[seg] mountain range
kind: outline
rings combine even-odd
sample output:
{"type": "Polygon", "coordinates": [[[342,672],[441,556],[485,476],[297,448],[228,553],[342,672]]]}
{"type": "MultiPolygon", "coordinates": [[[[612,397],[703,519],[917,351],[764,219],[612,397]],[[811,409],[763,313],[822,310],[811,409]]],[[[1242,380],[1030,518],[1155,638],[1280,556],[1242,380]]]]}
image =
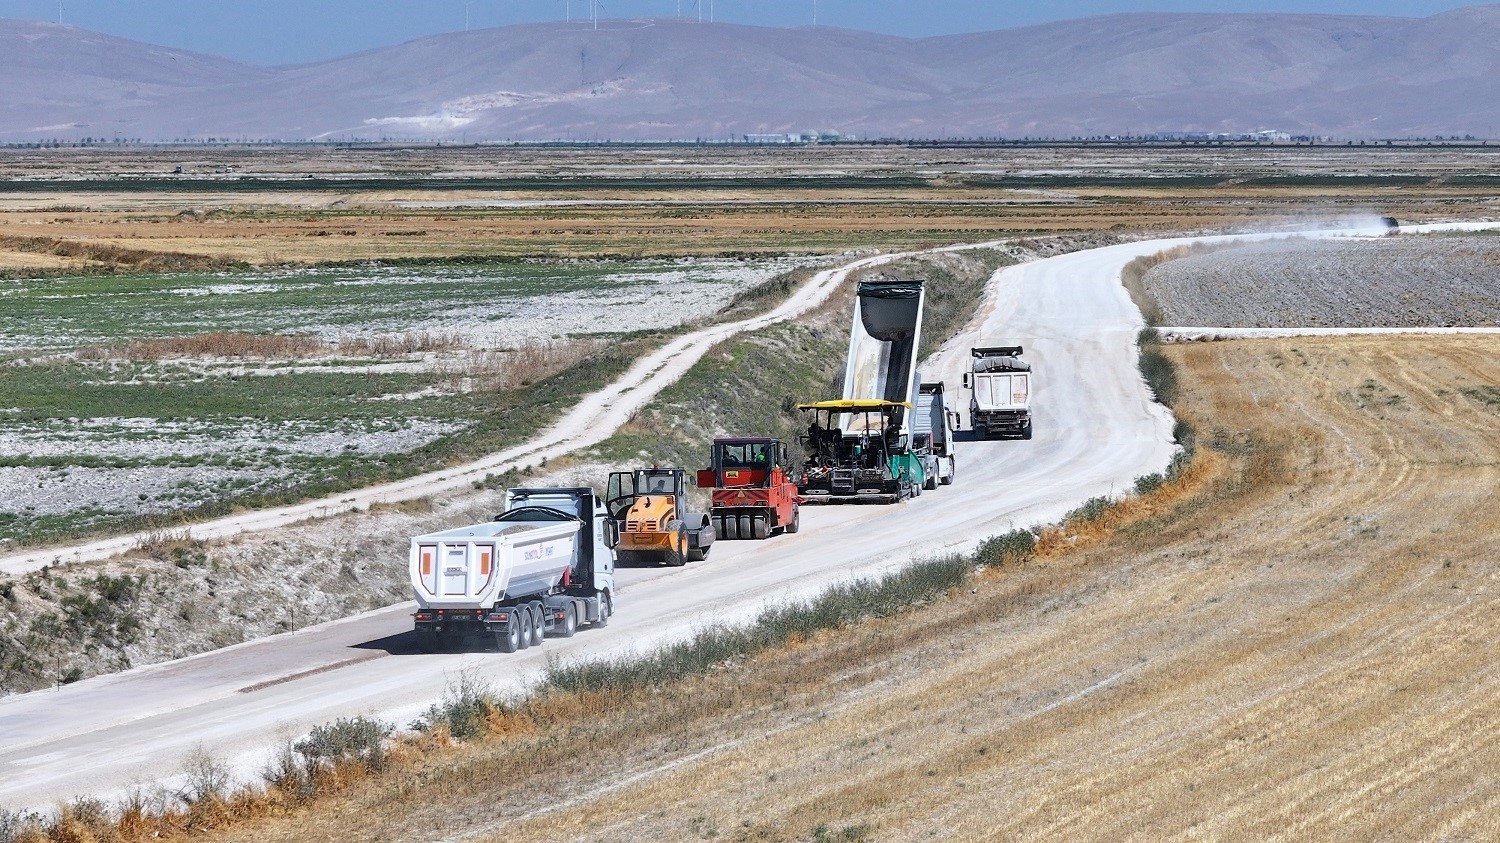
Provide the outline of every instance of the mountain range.
{"type": "Polygon", "coordinates": [[[1087,137],[1166,132],[1280,132],[1342,138],[1390,138],[1471,135],[1492,138],[1500,124],[1500,5],[1484,4],[1423,18],[1273,14],[1117,14],[990,32],[917,39],[825,27],[772,28],[672,19],[601,22],[599,30],[575,23],[532,24],[439,35],[310,64],[269,68],[123,39],[54,23],[0,19],[0,141],[101,139],[404,140],[628,140],[737,139],[745,135],[833,131],[860,138],[983,137],[1087,137]]]}

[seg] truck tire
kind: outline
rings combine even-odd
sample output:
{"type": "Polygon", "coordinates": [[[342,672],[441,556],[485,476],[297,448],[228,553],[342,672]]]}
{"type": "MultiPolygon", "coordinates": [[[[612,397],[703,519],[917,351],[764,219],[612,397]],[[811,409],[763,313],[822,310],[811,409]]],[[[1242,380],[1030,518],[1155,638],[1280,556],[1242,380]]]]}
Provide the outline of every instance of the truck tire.
{"type": "Polygon", "coordinates": [[[544,608],[540,603],[534,603],[531,607],[530,616],[531,614],[532,631],[531,644],[535,646],[539,646],[543,644],[545,635],[545,624],[543,616],[544,608]]]}
{"type": "Polygon", "coordinates": [[[792,516],[790,521],[784,528],[784,532],[788,534],[796,534],[800,528],[800,507],[794,505],[792,509],[792,516]]]}
{"type": "Polygon", "coordinates": [[[923,487],[924,490],[936,490],[938,483],[938,472],[936,471],[926,476],[923,487]]]}
{"type": "Polygon", "coordinates": [[[768,515],[762,514],[760,515],[755,515],[751,517],[751,527],[753,539],[762,540],[768,537],[770,532],[769,519],[768,515]]]}
{"type": "Polygon", "coordinates": [[[703,548],[691,548],[688,552],[688,561],[701,561],[705,560],[711,548],[703,548]]]}
{"type": "Polygon", "coordinates": [[[494,632],[497,649],[503,653],[513,653],[521,649],[520,634],[520,627],[518,616],[513,612],[505,630],[494,632]]]}
{"type": "Polygon", "coordinates": [[[951,485],[954,481],[956,474],[956,463],[950,462],[949,467],[949,471],[947,474],[940,477],[939,482],[942,485],[951,485]]]}
{"type": "Polygon", "coordinates": [[[1028,423],[1022,428],[1020,438],[1024,440],[1031,440],[1033,436],[1033,432],[1032,423],[1028,421],[1028,423]]]}
{"type": "Polygon", "coordinates": [[[754,532],[754,516],[747,514],[740,514],[738,517],[738,534],[740,539],[749,540],[757,538],[754,532]]]}
{"type": "Polygon", "coordinates": [[[532,616],[529,610],[524,607],[520,607],[513,612],[513,624],[518,628],[518,649],[523,650],[529,648],[532,642],[532,616]]]}
{"type": "Polygon", "coordinates": [[[612,613],[612,599],[608,592],[601,592],[598,598],[598,618],[591,624],[595,627],[600,628],[608,626],[612,613]]]}

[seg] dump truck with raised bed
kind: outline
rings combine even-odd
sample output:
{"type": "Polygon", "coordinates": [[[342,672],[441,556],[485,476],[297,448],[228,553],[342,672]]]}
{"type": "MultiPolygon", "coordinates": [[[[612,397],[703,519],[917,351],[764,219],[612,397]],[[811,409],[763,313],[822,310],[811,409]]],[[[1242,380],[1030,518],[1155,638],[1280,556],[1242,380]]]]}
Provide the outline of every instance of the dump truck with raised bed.
{"type": "Polygon", "coordinates": [[[891,503],[919,495],[926,481],[922,460],[911,448],[908,434],[903,431],[903,424],[911,409],[909,402],[871,401],[830,401],[802,404],[797,408],[812,416],[805,441],[807,457],[798,481],[798,491],[804,503],[882,502],[891,503]]]}
{"type": "Polygon", "coordinates": [[[505,509],[492,521],[418,536],[410,540],[409,574],[417,604],[413,622],[420,647],[432,651],[460,644],[473,636],[488,635],[503,653],[542,644],[545,634],[569,638],[582,623],[605,626],[614,610],[615,526],[604,504],[591,488],[517,488],[505,492],[505,509]]]}
{"type": "Polygon", "coordinates": [[[954,480],[956,468],[952,432],[956,427],[956,413],[948,408],[944,382],[920,384],[917,403],[912,418],[912,449],[922,462],[925,478],[924,489],[933,490],[939,485],[950,485],[954,480]]]}
{"type": "Polygon", "coordinates": [[[800,510],[797,484],[789,478],[785,464],[786,450],[781,440],[765,437],[729,437],[715,439],[711,450],[711,467],[698,471],[696,481],[700,488],[711,490],[710,518],[717,538],[733,540],[764,539],[775,533],[796,533],[800,526],[800,510]]]}
{"type": "Polygon", "coordinates": [[[1032,374],[1030,364],[1022,360],[1023,346],[976,347],[971,349],[972,363],[970,372],[964,375],[964,386],[971,391],[970,413],[972,430],[980,438],[1003,436],[1028,440],[1032,438],[1032,374]]]}
{"type": "Polygon", "coordinates": [[[706,558],[716,537],[715,529],[707,513],[688,510],[685,471],[681,468],[652,467],[610,474],[605,499],[606,508],[619,526],[619,542],[616,548],[617,558],[622,564],[642,563],[678,566],[706,558]]]}

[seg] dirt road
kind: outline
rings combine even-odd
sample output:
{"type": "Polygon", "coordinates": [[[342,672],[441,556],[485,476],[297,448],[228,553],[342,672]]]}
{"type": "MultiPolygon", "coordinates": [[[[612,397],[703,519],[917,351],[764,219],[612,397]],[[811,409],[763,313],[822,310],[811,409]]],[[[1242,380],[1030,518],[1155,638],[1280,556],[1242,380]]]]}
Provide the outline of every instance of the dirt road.
{"type": "MultiPolygon", "coordinates": [[[[296,733],[343,715],[366,711],[403,724],[465,670],[502,688],[521,688],[549,656],[572,658],[646,647],[711,623],[747,618],[768,602],[811,593],[836,580],[886,570],[920,554],[971,546],[988,535],[1056,518],[1089,497],[1123,491],[1136,476],[1162,469],[1173,451],[1169,414],[1149,400],[1135,367],[1134,336],[1142,321],[1117,280],[1124,263],[1182,241],[1155,241],[1073,253],[999,272],[976,322],[938,354],[929,370],[955,382],[970,345],[1003,339],[1024,344],[1038,373],[1036,439],[1031,442],[960,442],[957,483],[899,506],[834,508],[808,512],[801,534],[766,543],[726,543],[710,560],[681,569],[624,571],[619,615],[612,627],[516,655],[414,655],[405,650],[406,606],[175,662],[78,683],[67,688],[0,700],[0,803],[39,804],[84,791],[105,791],[171,773],[196,745],[235,761],[243,771],[257,769],[276,733],[296,733]]],[[[575,444],[605,435],[589,425],[618,423],[644,398],[624,386],[589,402],[527,453],[503,457],[535,459],[571,435],[575,444]]],[[[713,339],[701,336],[677,342],[631,371],[643,386],[674,376],[691,364],[688,350],[713,339]]],[[[835,279],[823,276],[782,311],[814,302],[835,279]]],[[[446,474],[425,482],[469,482],[446,474]]]]}

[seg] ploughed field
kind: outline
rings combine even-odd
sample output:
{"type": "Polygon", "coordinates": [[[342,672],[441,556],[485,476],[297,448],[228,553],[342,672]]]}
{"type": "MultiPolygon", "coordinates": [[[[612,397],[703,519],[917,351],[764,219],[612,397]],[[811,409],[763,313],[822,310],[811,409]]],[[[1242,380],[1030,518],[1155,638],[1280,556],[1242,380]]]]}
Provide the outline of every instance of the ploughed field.
{"type": "Polygon", "coordinates": [[[1160,310],[1163,325],[1248,328],[1341,327],[1500,327],[1500,237],[1492,235],[1403,235],[1371,240],[1305,240],[1270,241],[1201,252],[1158,264],[1144,275],[1143,288],[1160,310]]]}

